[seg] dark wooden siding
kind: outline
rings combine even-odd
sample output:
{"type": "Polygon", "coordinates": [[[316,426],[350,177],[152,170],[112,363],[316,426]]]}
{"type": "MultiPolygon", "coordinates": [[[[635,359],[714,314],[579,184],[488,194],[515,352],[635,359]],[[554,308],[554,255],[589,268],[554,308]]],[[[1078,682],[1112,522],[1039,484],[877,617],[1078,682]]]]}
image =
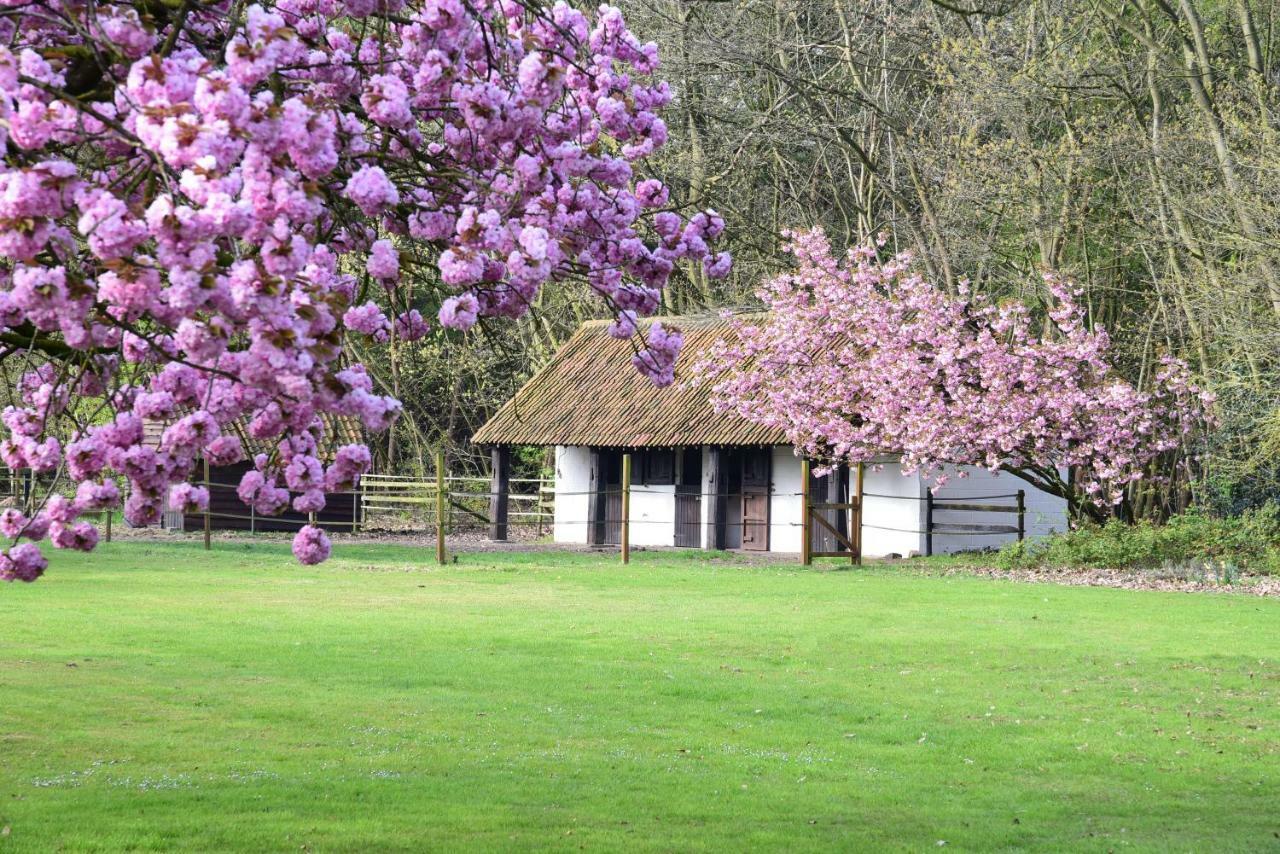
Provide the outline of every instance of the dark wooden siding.
{"type": "MultiPolygon", "coordinates": [[[[236,464],[210,468],[210,526],[214,530],[269,532],[293,532],[309,522],[307,516],[290,509],[281,515],[270,517],[253,514],[252,509],[242,503],[235,492],[241,478],[253,465],[247,461],[236,464]]],[[[358,507],[358,495],[350,493],[331,493],[326,496],[326,507],[316,514],[316,525],[332,532],[351,532],[358,507]]],[[[204,514],[197,513],[184,515],[183,529],[190,533],[204,530],[204,514]]]]}
{"type": "Polygon", "coordinates": [[[686,448],[679,455],[678,477],[675,492],[675,545],[679,547],[697,548],[702,546],[701,515],[702,462],[702,453],[700,448],[686,448]]]}

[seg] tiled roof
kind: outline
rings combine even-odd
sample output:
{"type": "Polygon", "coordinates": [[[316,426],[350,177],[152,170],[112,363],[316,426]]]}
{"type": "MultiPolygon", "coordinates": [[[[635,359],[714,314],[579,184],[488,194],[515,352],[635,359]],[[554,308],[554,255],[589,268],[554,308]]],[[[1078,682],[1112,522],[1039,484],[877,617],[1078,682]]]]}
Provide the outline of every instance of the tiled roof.
{"type": "Polygon", "coordinates": [[[616,340],[607,334],[608,321],[586,322],[528,382],[471,438],[474,445],[581,445],[605,447],[676,447],[708,444],[765,446],[787,443],[783,431],[751,423],[735,414],[714,412],[708,387],[689,388],[685,382],[689,368],[720,338],[733,334],[729,322],[717,316],[661,318],[664,325],[678,327],[684,334],[684,346],[677,363],[675,385],[658,389],[630,364],[635,342],[616,340]]]}

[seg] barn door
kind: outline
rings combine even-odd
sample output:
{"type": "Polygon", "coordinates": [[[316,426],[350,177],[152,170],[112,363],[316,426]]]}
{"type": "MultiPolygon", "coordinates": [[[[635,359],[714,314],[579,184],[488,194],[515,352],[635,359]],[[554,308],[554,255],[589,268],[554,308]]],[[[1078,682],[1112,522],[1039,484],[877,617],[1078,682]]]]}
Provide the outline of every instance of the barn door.
{"type": "Polygon", "coordinates": [[[592,543],[599,545],[618,545],[621,540],[622,499],[621,492],[621,454],[615,450],[603,449],[597,452],[598,466],[597,491],[594,497],[594,515],[592,529],[592,543]]]}
{"type": "Polygon", "coordinates": [[[771,449],[750,449],[742,455],[742,548],[746,550],[767,551],[769,547],[769,518],[771,463],[771,449]]]}
{"type": "Polygon", "coordinates": [[[701,499],[702,475],[702,453],[700,448],[686,448],[681,451],[678,460],[675,506],[675,547],[697,548],[701,547],[701,499]]]}

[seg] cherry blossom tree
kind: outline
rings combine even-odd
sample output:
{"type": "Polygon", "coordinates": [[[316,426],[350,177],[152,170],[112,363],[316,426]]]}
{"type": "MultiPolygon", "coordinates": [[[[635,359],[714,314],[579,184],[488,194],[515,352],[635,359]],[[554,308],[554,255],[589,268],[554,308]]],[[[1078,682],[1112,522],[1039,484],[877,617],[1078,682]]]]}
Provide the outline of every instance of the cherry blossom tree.
{"type": "Polygon", "coordinates": [[[1192,383],[1186,364],[1168,357],[1144,390],[1118,376],[1108,360],[1110,341],[1103,328],[1088,328],[1077,289],[1056,274],[1044,276],[1053,300],[1044,327],[1021,302],[994,302],[969,292],[964,284],[954,296],[923,278],[906,253],[881,262],[876,247],[857,248],[838,260],[822,231],[791,235],[796,268],[767,282],[758,292],[769,314],[737,318],[733,334],[720,341],[694,370],[698,381],[712,384],[714,406],[783,430],[803,454],[827,463],[869,461],[885,455],[900,455],[904,473],[924,472],[941,485],[951,467],[968,465],[1009,472],[1050,493],[1065,498],[1074,511],[1098,518],[1120,502],[1126,486],[1144,478],[1151,460],[1188,442],[1204,423],[1212,397],[1192,383]]]}
{"type": "MultiPolygon", "coordinates": [[[[98,535],[81,514],[120,505],[133,525],[157,522],[166,497],[188,512],[207,507],[208,492],[189,482],[197,458],[228,464],[246,453],[230,425],[239,421],[272,452],[256,456],[237,493],[260,514],[320,510],[326,492],[351,488],[371,464],[362,444],[332,449],[322,426],[327,415],[356,416],[371,433],[387,428],[401,409],[344,350],[348,335],[415,340],[439,325],[463,331],[484,318],[516,317],[527,311],[539,288],[585,281],[616,316],[615,335],[636,339],[636,367],[660,384],[670,382],[680,334],[654,324],[647,342],[636,333],[635,317],[653,313],[675,264],[686,261],[723,276],[729,259],[707,247],[724,226],[713,211],[682,215],[661,183],[638,172],[667,136],[660,112],[672,93],[656,75],[657,49],[632,35],[618,10],[604,5],[591,17],[567,5],[503,0],[169,0],[0,0],[0,361],[14,386],[0,456],[7,466],[71,481],[74,499],[54,490],[0,515],[0,531],[11,543],[0,557],[0,579],[34,580],[47,566],[38,542],[90,551],[98,535]],[[143,442],[145,420],[167,424],[158,445],[143,442]]],[[[325,559],[331,546],[322,531],[308,525],[295,538],[294,553],[306,564],[325,559]]]]}

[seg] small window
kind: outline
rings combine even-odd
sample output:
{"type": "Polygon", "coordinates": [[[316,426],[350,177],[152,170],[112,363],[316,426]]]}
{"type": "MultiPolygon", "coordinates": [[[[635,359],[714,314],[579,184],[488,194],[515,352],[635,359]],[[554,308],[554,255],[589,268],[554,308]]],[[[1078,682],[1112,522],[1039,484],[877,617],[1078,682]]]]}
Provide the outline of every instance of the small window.
{"type": "Polygon", "coordinates": [[[670,449],[651,449],[640,452],[641,467],[641,481],[647,485],[672,485],[675,481],[675,451],[670,449]]]}

